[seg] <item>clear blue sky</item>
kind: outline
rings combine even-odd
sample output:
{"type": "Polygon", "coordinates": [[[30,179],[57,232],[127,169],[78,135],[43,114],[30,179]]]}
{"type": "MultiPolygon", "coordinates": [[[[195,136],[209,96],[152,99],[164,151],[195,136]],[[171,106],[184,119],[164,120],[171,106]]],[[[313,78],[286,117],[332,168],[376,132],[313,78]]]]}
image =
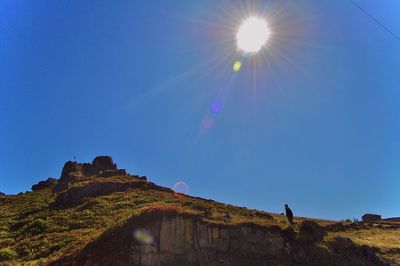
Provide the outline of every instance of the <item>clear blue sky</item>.
{"type": "MultiPolygon", "coordinates": [[[[1,0],[0,9],[0,191],[11,194],[30,189],[31,185],[50,176],[59,177],[64,162],[76,156],[78,161],[89,162],[97,155],[111,155],[120,167],[137,174],[145,175],[158,184],[171,187],[178,181],[185,181],[190,187],[190,194],[233,204],[275,212],[282,212],[284,203],[288,203],[296,215],[339,219],[359,217],[366,212],[375,212],[387,216],[400,216],[400,42],[370,19],[347,0],[329,1],[312,0],[296,1],[215,1],[29,1],[1,0]],[[252,58],[242,56],[234,50],[235,28],[248,13],[266,14],[273,34],[266,50],[252,58]],[[236,73],[231,70],[234,60],[242,60],[242,69],[236,73]]],[[[359,4],[400,36],[400,2],[396,0],[373,1],[357,0],[359,4]]]]}

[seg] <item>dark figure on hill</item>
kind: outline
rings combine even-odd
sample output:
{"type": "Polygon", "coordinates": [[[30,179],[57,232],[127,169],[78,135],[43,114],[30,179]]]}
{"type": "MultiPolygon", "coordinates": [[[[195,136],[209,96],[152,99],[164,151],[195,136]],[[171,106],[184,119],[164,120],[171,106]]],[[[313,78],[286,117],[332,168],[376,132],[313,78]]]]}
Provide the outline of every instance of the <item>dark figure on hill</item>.
{"type": "Polygon", "coordinates": [[[289,207],[288,204],[285,204],[285,208],[286,216],[289,222],[293,227],[294,224],[293,217],[293,213],[289,207]]]}

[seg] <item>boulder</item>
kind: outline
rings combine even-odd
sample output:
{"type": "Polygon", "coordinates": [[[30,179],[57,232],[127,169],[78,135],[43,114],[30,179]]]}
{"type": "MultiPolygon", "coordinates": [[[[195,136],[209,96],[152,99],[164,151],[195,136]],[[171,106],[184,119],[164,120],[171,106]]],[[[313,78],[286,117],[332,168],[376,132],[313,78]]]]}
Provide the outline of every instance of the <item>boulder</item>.
{"type": "Polygon", "coordinates": [[[40,182],[36,184],[31,187],[32,191],[36,191],[41,190],[46,188],[51,187],[57,184],[58,182],[58,180],[51,177],[44,181],[40,181],[40,182]]]}
{"type": "Polygon", "coordinates": [[[362,220],[365,224],[365,222],[373,222],[380,221],[381,219],[381,215],[375,214],[365,214],[362,216],[362,220]]]}
{"type": "Polygon", "coordinates": [[[58,184],[54,187],[53,192],[59,192],[68,189],[70,185],[70,183],[77,181],[83,178],[84,178],[83,171],[84,164],[82,164],[75,162],[71,161],[67,161],[64,165],[62,171],[58,184]]]}
{"type": "Polygon", "coordinates": [[[76,175],[80,173],[82,169],[82,164],[75,162],[71,161],[67,161],[64,165],[62,171],[60,179],[62,181],[69,178],[72,175],[76,175]]]}
{"type": "Polygon", "coordinates": [[[2,197],[6,196],[6,194],[1,192],[0,193],[0,197],[2,197]]]}
{"type": "Polygon", "coordinates": [[[113,161],[112,157],[108,156],[98,156],[92,161],[92,165],[96,170],[101,171],[105,171],[109,170],[114,171],[118,170],[117,166],[113,161]]]}
{"type": "Polygon", "coordinates": [[[299,233],[298,240],[302,242],[311,244],[314,243],[318,243],[322,241],[325,234],[325,230],[319,225],[315,222],[306,220],[301,223],[299,233]]]}

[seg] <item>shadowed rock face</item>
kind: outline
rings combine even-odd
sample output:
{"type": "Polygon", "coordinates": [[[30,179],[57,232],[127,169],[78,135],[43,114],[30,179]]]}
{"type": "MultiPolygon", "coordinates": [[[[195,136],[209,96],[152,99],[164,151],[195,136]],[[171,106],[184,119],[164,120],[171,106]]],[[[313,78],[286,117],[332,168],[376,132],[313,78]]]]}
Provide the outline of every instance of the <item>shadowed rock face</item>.
{"type": "Polygon", "coordinates": [[[48,179],[44,181],[40,181],[40,182],[32,186],[32,191],[36,191],[50,187],[56,185],[58,182],[58,180],[54,178],[48,178],[48,179]]]}
{"type": "Polygon", "coordinates": [[[97,156],[92,162],[92,166],[99,171],[109,170],[111,171],[115,171],[118,169],[116,164],[113,161],[112,157],[108,156],[97,156]]]}
{"type": "Polygon", "coordinates": [[[196,216],[173,214],[153,213],[132,219],[116,231],[106,233],[101,239],[86,247],[84,251],[75,257],[66,258],[53,265],[92,265],[96,264],[101,265],[210,265],[263,265],[268,262],[272,265],[277,265],[284,249],[285,240],[278,229],[267,229],[256,225],[236,226],[224,226],[206,223],[196,216]],[[150,236],[151,241],[143,241],[135,237],[135,232],[140,229],[150,236]],[[241,262],[247,262],[247,264],[241,264],[241,262]]]}
{"type": "Polygon", "coordinates": [[[82,187],[72,188],[65,192],[60,193],[55,199],[54,203],[53,203],[52,207],[57,209],[60,208],[65,208],[69,207],[74,206],[80,203],[84,198],[108,195],[112,193],[125,191],[129,189],[136,188],[143,186],[146,183],[144,182],[127,183],[109,182],[95,183],[82,187]]]}
{"type": "Polygon", "coordinates": [[[322,241],[324,237],[325,233],[325,232],[324,228],[323,228],[315,222],[306,220],[307,221],[303,221],[300,227],[299,238],[300,241],[307,243],[318,243],[322,241]]]}
{"type": "Polygon", "coordinates": [[[251,261],[255,264],[262,265],[263,262],[269,261],[271,265],[276,264],[279,257],[282,252],[284,243],[284,239],[279,233],[251,226],[235,227],[225,227],[206,223],[196,218],[178,215],[174,217],[160,217],[160,219],[147,229],[155,239],[153,244],[144,244],[134,240],[131,247],[131,254],[136,265],[235,265],[235,261],[240,262],[251,261]]]}
{"type": "Polygon", "coordinates": [[[131,219],[124,225],[114,230],[106,232],[96,241],[90,244],[81,252],[53,263],[53,265],[132,265],[165,266],[194,265],[205,266],[216,265],[235,266],[252,265],[256,266],[271,265],[362,265],[385,265],[375,255],[373,250],[357,246],[351,242],[339,240],[331,245],[335,248],[331,251],[314,244],[306,244],[288,239],[284,231],[277,227],[266,228],[252,224],[232,225],[221,225],[208,223],[197,216],[175,213],[156,212],[142,215],[131,219]],[[135,237],[138,230],[147,237],[135,237]],[[336,254],[331,253],[334,249],[336,254]]]}

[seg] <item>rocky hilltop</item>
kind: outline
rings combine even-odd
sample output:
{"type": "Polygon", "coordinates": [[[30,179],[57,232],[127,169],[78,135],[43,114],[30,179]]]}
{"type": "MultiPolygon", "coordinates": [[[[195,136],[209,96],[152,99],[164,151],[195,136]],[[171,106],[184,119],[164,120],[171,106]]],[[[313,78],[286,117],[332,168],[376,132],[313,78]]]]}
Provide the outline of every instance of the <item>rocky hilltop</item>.
{"type": "Polygon", "coordinates": [[[156,185],[143,176],[129,174],[123,169],[119,169],[110,156],[98,156],[90,163],[65,162],[59,179],[49,178],[31,187],[33,191],[14,196],[1,195],[0,200],[0,265],[34,264],[43,265],[311,265],[396,265],[400,263],[400,231],[397,222],[381,224],[345,223],[295,217],[295,227],[290,227],[284,216],[220,203],[214,201],[175,193],[170,189],[156,185]]]}
{"type": "Polygon", "coordinates": [[[61,176],[59,180],[59,185],[55,188],[58,190],[63,190],[68,189],[70,184],[77,181],[82,180],[89,177],[94,176],[100,177],[123,176],[127,175],[125,169],[118,169],[117,165],[113,161],[113,159],[109,156],[98,156],[90,163],[79,163],[71,161],[66,162],[62,170],[61,176]]]}

